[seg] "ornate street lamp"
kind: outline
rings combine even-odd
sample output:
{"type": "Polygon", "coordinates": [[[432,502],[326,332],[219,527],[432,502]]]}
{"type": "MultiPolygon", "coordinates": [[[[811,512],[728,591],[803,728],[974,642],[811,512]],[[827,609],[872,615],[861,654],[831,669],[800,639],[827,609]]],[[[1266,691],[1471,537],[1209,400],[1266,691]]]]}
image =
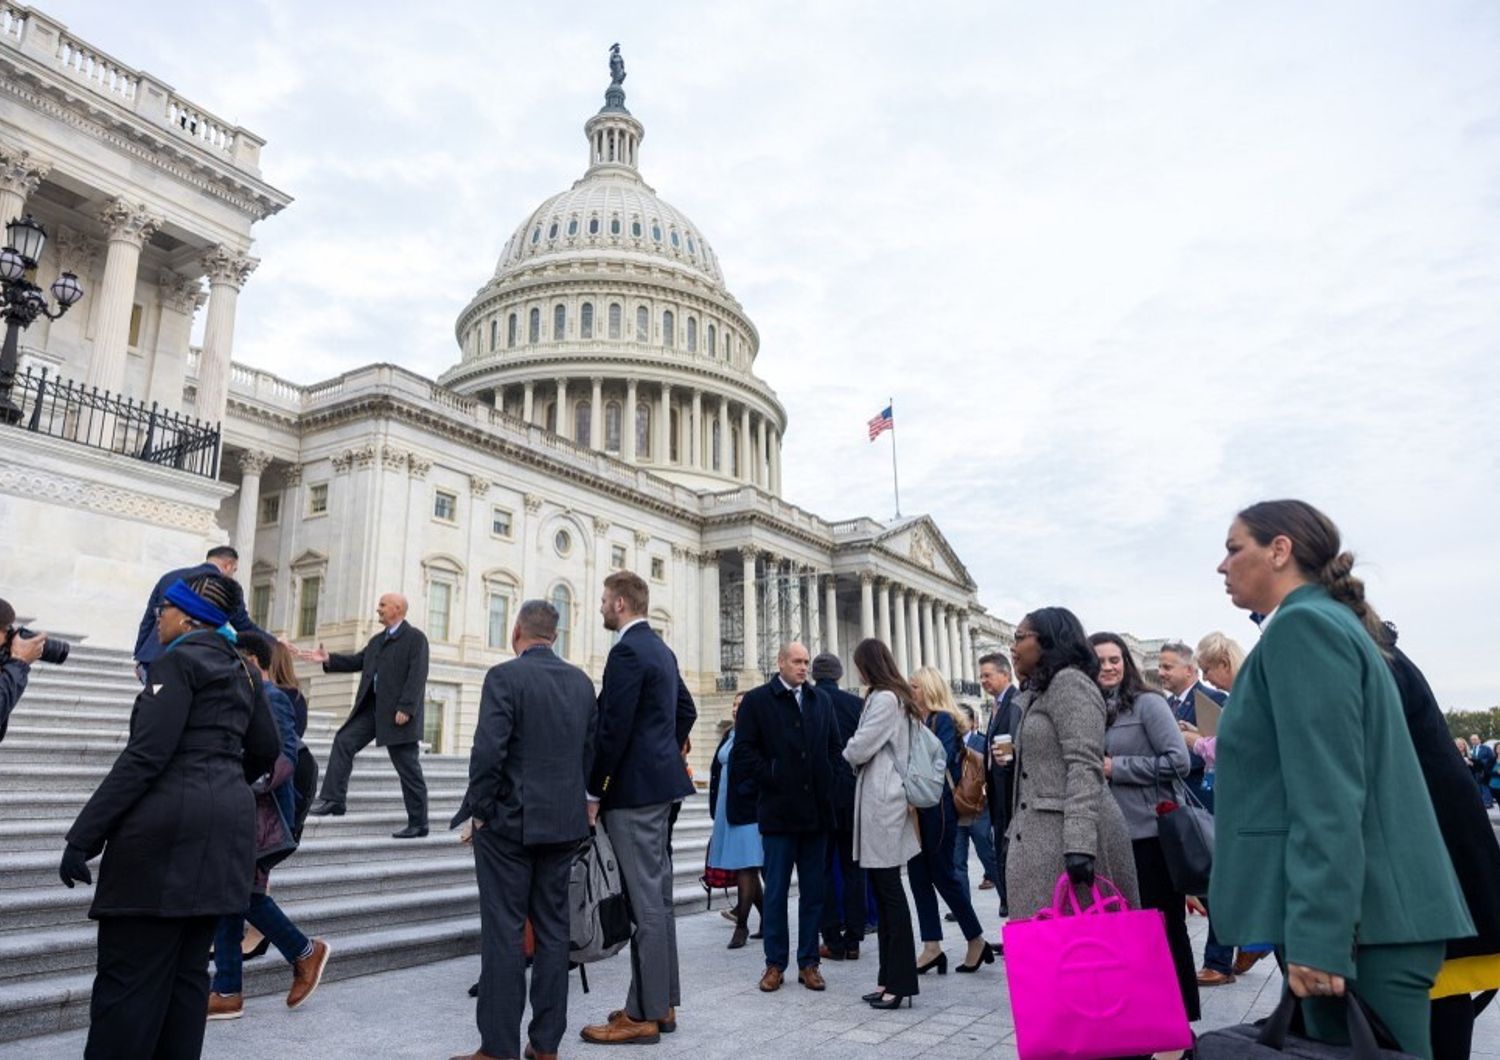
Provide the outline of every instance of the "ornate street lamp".
{"type": "Polygon", "coordinates": [[[50,309],[43,291],[26,277],[37,267],[47,238],[46,230],[29,215],[6,224],[6,245],[0,252],[0,314],[6,325],[4,344],[0,351],[0,418],[11,425],[21,418],[22,412],[11,396],[18,364],[19,333],[43,314],[50,320],[58,319],[83,296],[83,289],[74,273],[64,271],[51,286],[51,293],[59,308],[50,309]]]}

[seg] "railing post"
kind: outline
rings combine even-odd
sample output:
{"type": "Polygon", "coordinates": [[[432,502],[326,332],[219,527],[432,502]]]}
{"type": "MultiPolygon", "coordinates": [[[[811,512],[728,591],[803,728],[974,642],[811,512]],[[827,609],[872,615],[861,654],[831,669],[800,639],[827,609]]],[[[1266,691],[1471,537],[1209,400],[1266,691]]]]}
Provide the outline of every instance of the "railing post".
{"type": "MultiPolygon", "coordinates": [[[[27,429],[33,433],[38,431],[42,406],[45,399],[47,368],[43,365],[37,388],[35,403],[28,424],[27,429]]],[[[31,377],[30,365],[24,373],[28,385],[31,377]]]]}
{"type": "Polygon", "coordinates": [[[157,414],[157,402],[153,401],[149,416],[145,442],[140,455],[142,459],[152,460],[157,414]]]}

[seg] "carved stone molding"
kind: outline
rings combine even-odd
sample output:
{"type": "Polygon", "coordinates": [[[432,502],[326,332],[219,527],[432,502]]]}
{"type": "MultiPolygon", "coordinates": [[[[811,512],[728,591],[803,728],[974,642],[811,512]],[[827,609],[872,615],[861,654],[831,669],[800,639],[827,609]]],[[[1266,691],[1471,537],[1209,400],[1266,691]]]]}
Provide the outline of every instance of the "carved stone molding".
{"type": "Polygon", "coordinates": [[[224,246],[216,244],[205,252],[200,262],[208,276],[211,286],[227,285],[237,290],[241,289],[250,275],[259,263],[259,259],[247,255],[224,246]]]}
{"type": "Polygon", "coordinates": [[[683,546],[674,543],[670,545],[670,551],[671,555],[674,560],[682,560],[686,551],[683,546]]]}
{"type": "Polygon", "coordinates": [[[698,558],[701,565],[706,566],[717,565],[720,554],[717,550],[709,550],[700,553],[698,558]]]}
{"type": "Polygon", "coordinates": [[[634,536],[635,545],[639,548],[644,548],[649,545],[651,538],[650,534],[640,531],[635,531],[634,536]]]}
{"type": "Polygon", "coordinates": [[[535,514],[540,511],[543,501],[543,497],[537,494],[528,493],[524,495],[523,499],[525,508],[528,513],[535,514]]]}
{"type": "Polygon", "coordinates": [[[162,269],[158,279],[158,289],[163,307],[184,314],[192,314],[206,302],[207,296],[199,279],[185,276],[169,269],[162,269]]]}
{"type": "Polygon", "coordinates": [[[305,466],[301,464],[291,464],[284,469],[283,476],[283,481],[286,486],[293,487],[300,486],[305,466]]]}
{"type": "Polygon", "coordinates": [[[271,454],[254,450],[242,450],[238,456],[238,465],[243,475],[261,475],[273,460],[271,454]]]}
{"type": "Polygon", "coordinates": [[[380,454],[382,466],[390,470],[398,471],[406,467],[411,454],[401,448],[387,444],[382,446],[380,454]]]}
{"type": "Polygon", "coordinates": [[[858,575],[861,585],[870,584],[875,580],[875,576],[873,572],[868,570],[861,570],[858,575]]]}
{"type": "Polygon", "coordinates": [[[218,530],[215,512],[210,509],[165,500],[147,494],[63,475],[40,469],[3,466],[0,470],[0,492],[20,495],[32,500],[42,500],[113,515],[137,519],[159,526],[181,529],[206,535],[218,530]]]}
{"type": "Polygon", "coordinates": [[[354,458],[354,454],[352,450],[345,450],[332,456],[331,460],[333,468],[336,474],[346,474],[350,469],[354,458]]]}
{"type": "Polygon", "coordinates": [[[596,535],[602,537],[608,533],[611,527],[609,520],[599,517],[594,517],[593,522],[594,530],[596,535]]]}
{"type": "Polygon", "coordinates": [[[60,271],[70,271],[78,275],[86,276],[92,272],[100,257],[102,246],[97,240],[82,232],[63,226],[58,229],[53,241],[53,246],[56,253],[60,271]]]}
{"type": "Polygon", "coordinates": [[[409,475],[417,479],[425,479],[431,468],[433,463],[432,459],[417,453],[413,452],[408,454],[407,464],[409,475]]]}
{"type": "Polygon", "coordinates": [[[378,454],[375,445],[370,442],[352,450],[353,458],[360,469],[365,469],[373,466],[378,454]]]}
{"type": "Polygon", "coordinates": [[[477,497],[482,497],[487,494],[492,484],[490,480],[481,476],[469,475],[469,482],[471,494],[477,497]]]}
{"type": "Polygon", "coordinates": [[[108,237],[111,242],[125,242],[139,249],[156,233],[161,223],[160,219],[151,215],[144,204],[133,205],[116,198],[104,206],[98,216],[108,229],[108,237]]]}
{"type": "MultiPolygon", "coordinates": [[[[27,151],[0,145],[0,187],[29,199],[51,170],[50,163],[37,158],[27,151]]],[[[0,219],[0,224],[7,223],[14,218],[0,219]]]]}

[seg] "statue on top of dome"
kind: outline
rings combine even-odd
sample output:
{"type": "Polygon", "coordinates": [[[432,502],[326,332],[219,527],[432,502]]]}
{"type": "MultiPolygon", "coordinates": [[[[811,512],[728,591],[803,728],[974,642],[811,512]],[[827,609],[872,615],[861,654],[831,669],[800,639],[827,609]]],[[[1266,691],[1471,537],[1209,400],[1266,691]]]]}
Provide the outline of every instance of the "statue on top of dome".
{"type": "Polygon", "coordinates": [[[611,45],[609,62],[611,77],[611,86],[621,85],[627,76],[623,59],[620,53],[620,46],[617,42],[611,45]]]}

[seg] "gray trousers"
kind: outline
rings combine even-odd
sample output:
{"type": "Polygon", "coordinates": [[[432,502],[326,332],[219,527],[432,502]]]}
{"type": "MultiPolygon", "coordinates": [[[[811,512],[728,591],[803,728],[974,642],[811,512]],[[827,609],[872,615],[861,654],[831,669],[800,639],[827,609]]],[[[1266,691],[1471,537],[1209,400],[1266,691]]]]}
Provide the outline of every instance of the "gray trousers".
{"type": "MultiPolygon", "coordinates": [[[[372,697],[368,696],[336,732],[319,799],[341,805],[345,803],[355,755],[376,739],[376,723],[372,697]]],[[[399,778],[409,826],[428,827],[427,790],[420,763],[420,748],[417,742],[387,745],[386,749],[399,778]]]]}
{"type": "Polygon", "coordinates": [[[481,1038],[481,1052],[494,1057],[521,1057],[520,1026],[527,995],[523,934],[525,920],[530,917],[535,941],[530,988],[532,1018],[527,1030],[528,1039],[537,1053],[556,1053],[566,1029],[569,957],[569,916],[568,903],[570,872],[579,850],[579,843],[526,846],[485,828],[475,833],[473,842],[481,908],[481,969],[476,1019],[481,1038]]]}
{"type": "Polygon", "coordinates": [[[665,1020],[669,1009],[680,1004],[680,983],[673,895],[672,863],[668,845],[668,821],[672,803],[604,811],[601,820],[614,850],[636,923],[636,931],[630,943],[632,977],[624,1011],[634,1020],[665,1020]]]}

